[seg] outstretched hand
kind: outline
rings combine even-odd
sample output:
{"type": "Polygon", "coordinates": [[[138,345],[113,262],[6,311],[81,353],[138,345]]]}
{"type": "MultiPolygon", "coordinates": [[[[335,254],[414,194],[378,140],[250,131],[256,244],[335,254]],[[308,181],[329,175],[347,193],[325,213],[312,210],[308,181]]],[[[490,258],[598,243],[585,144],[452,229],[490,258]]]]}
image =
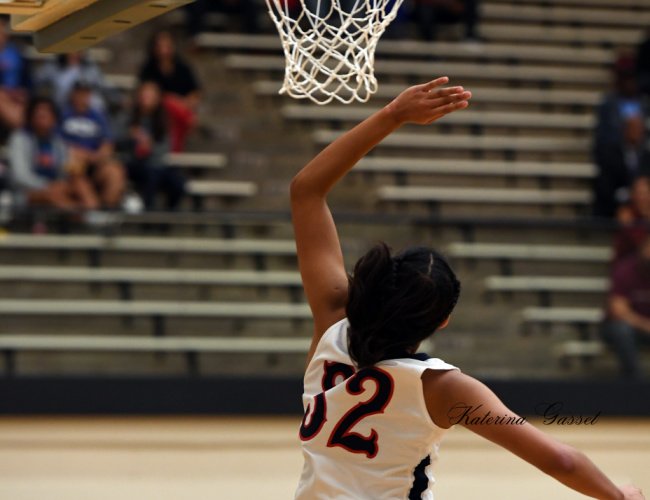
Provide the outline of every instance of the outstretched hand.
{"type": "Polygon", "coordinates": [[[632,485],[627,485],[620,488],[620,489],[623,494],[625,500],[645,500],[645,497],[640,489],[632,485]]]}
{"type": "Polygon", "coordinates": [[[449,82],[449,77],[441,77],[426,83],[408,88],[393,100],[386,108],[399,124],[413,123],[418,124],[429,124],[452,112],[468,108],[471,92],[467,91],[461,86],[443,88],[439,87],[449,82]]]}

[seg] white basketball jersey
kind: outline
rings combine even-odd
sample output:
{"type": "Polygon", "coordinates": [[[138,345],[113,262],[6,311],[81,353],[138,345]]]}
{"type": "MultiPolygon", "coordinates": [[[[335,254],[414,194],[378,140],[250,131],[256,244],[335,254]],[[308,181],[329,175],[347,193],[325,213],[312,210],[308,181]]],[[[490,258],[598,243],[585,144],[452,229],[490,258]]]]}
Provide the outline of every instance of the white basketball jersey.
{"type": "Polygon", "coordinates": [[[385,360],[369,368],[356,371],[347,350],[347,319],[343,319],[330,327],[322,337],[305,373],[303,403],[305,414],[300,431],[303,447],[304,467],[295,498],[299,500],[361,500],[406,499],[433,500],[431,466],[437,456],[439,443],[445,431],[433,423],[426,408],[421,377],[425,370],[448,370],[457,368],[439,359],[417,359],[405,358],[385,360]]]}

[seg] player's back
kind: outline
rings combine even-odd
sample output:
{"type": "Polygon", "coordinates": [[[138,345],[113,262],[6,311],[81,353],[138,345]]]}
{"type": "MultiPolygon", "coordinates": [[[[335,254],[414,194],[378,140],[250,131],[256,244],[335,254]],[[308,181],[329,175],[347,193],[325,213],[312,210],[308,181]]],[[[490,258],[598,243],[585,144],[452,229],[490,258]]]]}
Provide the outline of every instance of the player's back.
{"type": "Polygon", "coordinates": [[[433,499],[429,486],[432,482],[431,463],[436,457],[438,444],[445,430],[435,425],[429,417],[423,394],[421,376],[426,369],[447,370],[456,368],[440,360],[417,356],[386,360],[372,367],[356,371],[347,349],[347,319],[343,319],[330,327],[324,334],[306,371],[303,400],[305,414],[300,431],[305,462],[296,498],[301,500],[328,499],[433,499]]]}

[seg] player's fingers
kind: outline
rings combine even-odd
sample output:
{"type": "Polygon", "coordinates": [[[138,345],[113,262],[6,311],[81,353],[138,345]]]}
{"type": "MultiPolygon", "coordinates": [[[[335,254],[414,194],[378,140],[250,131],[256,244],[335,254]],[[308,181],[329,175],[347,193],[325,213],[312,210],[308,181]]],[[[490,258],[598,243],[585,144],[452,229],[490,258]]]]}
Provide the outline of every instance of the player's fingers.
{"type": "Polygon", "coordinates": [[[438,108],[427,120],[424,124],[427,125],[432,123],[455,111],[461,110],[469,106],[469,101],[458,102],[449,104],[441,108],[438,108]]]}
{"type": "Polygon", "coordinates": [[[461,86],[457,86],[453,87],[447,87],[433,90],[428,92],[428,98],[433,99],[450,95],[462,93],[465,89],[461,86]]]}
{"type": "Polygon", "coordinates": [[[467,91],[462,92],[454,94],[443,97],[438,98],[431,101],[431,105],[433,109],[441,107],[452,103],[466,101],[471,98],[471,92],[467,91]]]}
{"type": "Polygon", "coordinates": [[[452,102],[436,109],[434,115],[436,117],[431,120],[433,121],[442,117],[450,113],[455,111],[464,109],[469,106],[469,102],[466,100],[462,100],[460,101],[452,102]]]}
{"type": "Polygon", "coordinates": [[[443,117],[445,115],[439,114],[437,114],[433,116],[425,122],[426,125],[430,124],[439,119],[443,117]]]}
{"type": "Polygon", "coordinates": [[[446,83],[448,83],[449,79],[447,76],[443,76],[430,81],[424,84],[423,84],[421,88],[426,91],[429,91],[437,87],[446,83]]]}

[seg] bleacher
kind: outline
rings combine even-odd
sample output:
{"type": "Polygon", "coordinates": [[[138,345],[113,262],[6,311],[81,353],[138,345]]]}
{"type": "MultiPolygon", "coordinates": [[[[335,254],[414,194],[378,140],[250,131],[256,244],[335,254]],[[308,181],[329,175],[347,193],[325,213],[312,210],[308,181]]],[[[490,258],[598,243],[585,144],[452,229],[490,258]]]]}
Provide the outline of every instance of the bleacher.
{"type": "MultiPolygon", "coordinates": [[[[618,46],[637,43],[650,20],[650,6],[641,0],[527,0],[523,2],[484,0],[480,44],[458,43],[450,39],[430,44],[411,40],[381,40],[377,53],[378,92],[368,105],[318,107],[277,95],[285,65],[277,35],[206,33],[196,39],[207,88],[217,95],[206,112],[217,128],[237,127],[237,133],[215,141],[205,141],[191,152],[169,160],[188,174],[191,201],[185,208],[198,212],[188,225],[172,214],[156,218],[167,225],[165,235],[133,235],[127,224],[112,228],[116,235],[88,234],[84,229],[65,235],[36,236],[12,232],[0,237],[0,280],[4,285],[0,300],[0,347],[6,372],[16,375],[34,359],[55,360],[59,353],[83,352],[90,356],[117,351],[138,352],[155,370],[167,362],[155,353],[184,353],[190,373],[199,373],[197,355],[207,364],[224,362],[234,354],[251,356],[259,369],[273,365],[290,372],[300,371],[310,332],[309,311],[300,289],[287,210],[287,188],[290,178],[311,155],[405,87],[443,73],[474,91],[473,108],[427,128],[406,127],[383,142],[342,184],[333,197],[334,212],[374,214],[378,219],[365,226],[346,217],[340,228],[348,265],[376,239],[386,239],[396,249],[409,243],[431,243],[447,251],[467,285],[447,336],[439,341],[447,359],[477,373],[498,372],[500,361],[508,360],[520,372],[555,376],[557,365],[553,360],[592,359],[591,365],[570,364],[578,375],[595,370],[613,374],[614,360],[595,332],[602,315],[611,232],[582,222],[591,202],[590,183],[596,173],[589,154],[595,107],[610,81],[610,67],[618,46]],[[213,211],[238,221],[250,207],[269,214],[245,230],[215,235],[209,223],[213,211]],[[524,347],[547,355],[547,365],[530,364],[524,347]],[[471,339],[472,352],[449,339],[471,339]],[[473,241],[465,241],[461,227],[472,226],[473,241]],[[560,227],[548,223],[559,216],[564,221],[560,227]],[[406,224],[390,217],[404,215],[406,224]],[[477,220],[493,216],[494,223],[477,220]]],[[[131,89],[135,80],[106,53],[102,56],[113,86],[131,89]]],[[[66,370],[53,360],[45,365],[54,372],[66,370]]]]}

